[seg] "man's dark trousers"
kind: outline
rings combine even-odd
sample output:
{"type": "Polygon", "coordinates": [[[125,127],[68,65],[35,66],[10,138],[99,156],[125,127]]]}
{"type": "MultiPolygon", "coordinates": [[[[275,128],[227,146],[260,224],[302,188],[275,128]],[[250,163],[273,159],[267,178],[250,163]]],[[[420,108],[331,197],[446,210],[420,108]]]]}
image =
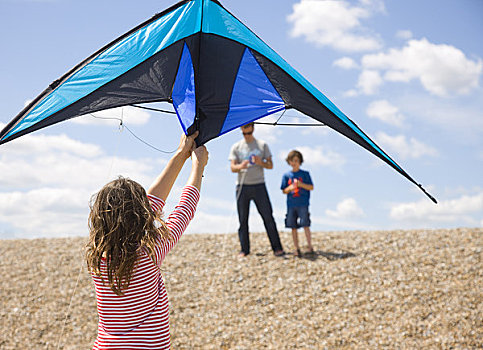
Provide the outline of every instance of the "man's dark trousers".
{"type": "Polygon", "coordinates": [[[236,186],[237,206],[240,227],[238,231],[241,248],[241,252],[248,254],[250,253],[250,247],[248,227],[249,209],[251,199],[255,202],[258,211],[262,217],[264,224],[272,249],[274,252],[283,250],[282,247],[275,221],[274,221],[272,208],[265,183],[260,183],[262,184],[236,186]]]}

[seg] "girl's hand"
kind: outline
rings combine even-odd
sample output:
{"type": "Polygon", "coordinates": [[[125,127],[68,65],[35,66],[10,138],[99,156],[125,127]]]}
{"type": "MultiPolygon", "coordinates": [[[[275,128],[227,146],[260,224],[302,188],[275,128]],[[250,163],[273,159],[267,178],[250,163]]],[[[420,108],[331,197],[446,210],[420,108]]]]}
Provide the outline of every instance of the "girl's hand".
{"type": "Polygon", "coordinates": [[[185,159],[188,159],[190,156],[195,147],[195,140],[199,133],[199,131],[196,131],[196,132],[189,136],[187,136],[183,133],[181,137],[180,142],[178,148],[178,152],[183,155],[185,159]]]}
{"type": "Polygon", "coordinates": [[[208,159],[209,154],[207,148],[203,145],[202,145],[193,150],[191,154],[193,165],[193,167],[199,167],[203,168],[207,165],[208,159]]]}
{"type": "Polygon", "coordinates": [[[203,176],[204,168],[208,161],[208,152],[205,146],[203,145],[198,147],[191,153],[192,163],[192,168],[190,176],[187,183],[189,185],[195,186],[199,189],[201,188],[202,176],[203,176]]]}

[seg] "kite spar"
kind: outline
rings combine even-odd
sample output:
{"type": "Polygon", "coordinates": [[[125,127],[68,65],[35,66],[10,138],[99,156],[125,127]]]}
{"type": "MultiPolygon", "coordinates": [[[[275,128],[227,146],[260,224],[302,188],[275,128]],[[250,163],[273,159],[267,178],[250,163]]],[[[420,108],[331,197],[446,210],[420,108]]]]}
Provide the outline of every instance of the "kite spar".
{"type": "Polygon", "coordinates": [[[436,204],[435,199],[378,146],[351,120],[316,88],[216,0],[183,0],[129,31],[93,54],[55,81],[15,117],[0,133],[0,144],[45,127],[78,116],[120,106],[154,102],[169,102],[173,105],[182,128],[187,135],[199,130],[197,144],[201,145],[242,125],[286,109],[294,109],[328,126],[347,137],[378,157],[417,186],[436,204]]]}

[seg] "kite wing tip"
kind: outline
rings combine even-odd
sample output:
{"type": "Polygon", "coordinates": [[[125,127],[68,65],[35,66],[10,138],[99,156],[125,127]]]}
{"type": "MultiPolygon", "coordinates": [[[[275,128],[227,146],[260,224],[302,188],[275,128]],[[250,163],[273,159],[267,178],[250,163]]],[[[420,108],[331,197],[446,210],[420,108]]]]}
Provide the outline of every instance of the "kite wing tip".
{"type": "Polygon", "coordinates": [[[421,184],[418,184],[418,186],[426,195],[429,198],[436,204],[438,204],[437,200],[423,188],[421,184]]]}

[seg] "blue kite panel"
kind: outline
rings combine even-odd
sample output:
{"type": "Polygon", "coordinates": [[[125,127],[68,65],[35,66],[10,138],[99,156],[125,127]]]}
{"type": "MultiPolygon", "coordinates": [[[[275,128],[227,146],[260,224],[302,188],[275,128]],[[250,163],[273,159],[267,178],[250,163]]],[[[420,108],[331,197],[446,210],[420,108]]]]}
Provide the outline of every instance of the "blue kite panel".
{"type": "Polygon", "coordinates": [[[193,124],[196,113],[195,83],[194,76],[194,70],[191,55],[188,47],[185,42],[178,70],[173,88],[172,97],[174,107],[185,134],[187,134],[187,129],[193,124]]]}
{"type": "Polygon", "coordinates": [[[68,106],[131,69],[165,48],[179,40],[189,36],[199,31],[201,26],[201,6],[195,1],[187,3],[126,37],[100,54],[76,72],[46,97],[15,126],[5,138],[25,129],[68,106]]]}
{"type": "Polygon", "coordinates": [[[258,52],[266,57],[283,69],[306,89],[333,113],[344,122],[394,166],[402,171],[402,169],[391,159],[373,142],[341,111],[322,93],[299,73],[241,22],[217,4],[211,1],[205,1],[203,11],[203,21],[202,32],[219,35],[236,41],[258,52]]]}
{"type": "Polygon", "coordinates": [[[275,89],[266,75],[252,54],[249,49],[245,49],[235,81],[230,102],[229,110],[225,119],[220,135],[259,118],[275,113],[284,109],[285,105],[283,100],[275,89]]]}

